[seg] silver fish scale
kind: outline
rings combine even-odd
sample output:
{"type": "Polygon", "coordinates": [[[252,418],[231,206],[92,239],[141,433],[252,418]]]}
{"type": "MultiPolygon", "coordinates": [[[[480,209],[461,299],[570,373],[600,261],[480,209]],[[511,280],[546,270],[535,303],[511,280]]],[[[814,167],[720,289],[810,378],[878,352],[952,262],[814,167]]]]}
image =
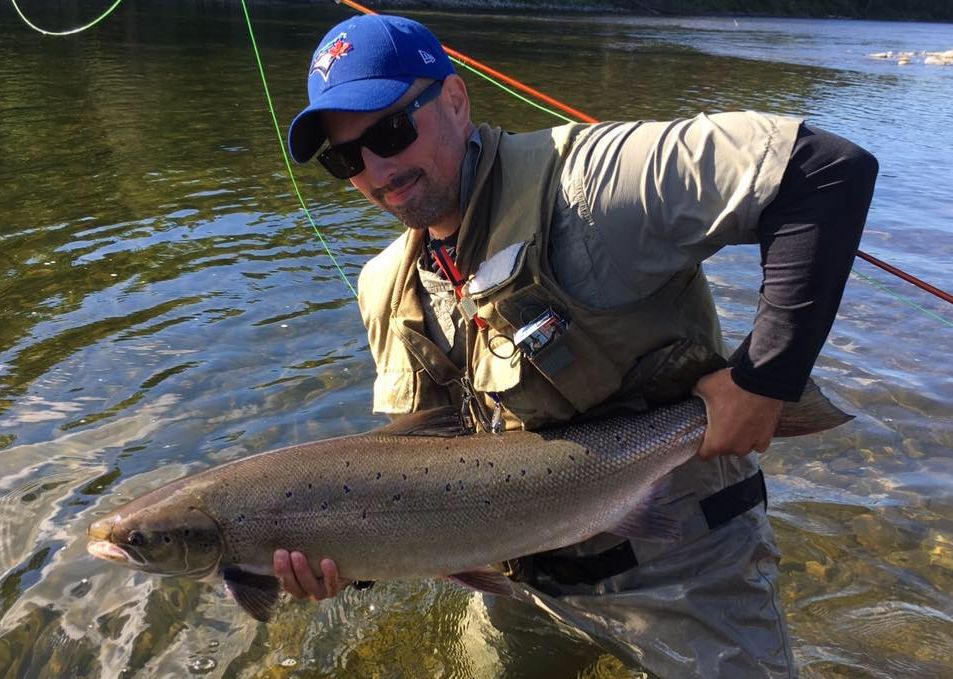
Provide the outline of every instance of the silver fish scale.
{"type": "Polygon", "coordinates": [[[222,528],[228,546],[224,562],[267,567],[274,548],[301,549],[313,558],[334,557],[343,576],[359,579],[411,578],[443,575],[573,543],[612,528],[637,505],[653,482],[690,457],[700,444],[705,424],[704,405],[694,399],[642,415],[630,415],[539,432],[510,432],[503,435],[482,434],[453,438],[369,434],[321,441],[257,455],[218,467],[196,476],[192,494],[222,528]]]}

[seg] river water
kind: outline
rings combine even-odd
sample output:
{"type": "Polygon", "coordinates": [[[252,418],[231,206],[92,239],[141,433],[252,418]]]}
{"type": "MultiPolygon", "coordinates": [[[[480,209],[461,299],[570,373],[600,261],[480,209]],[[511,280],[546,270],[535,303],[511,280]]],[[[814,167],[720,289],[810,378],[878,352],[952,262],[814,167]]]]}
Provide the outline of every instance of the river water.
{"type": "MultiPolygon", "coordinates": [[[[84,529],[91,519],[136,494],[191,471],[269,448],[364,430],[382,421],[368,412],[373,370],[355,301],[297,205],[284,169],[239,6],[218,2],[127,3],[105,23],[79,36],[51,39],[26,30],[6,2],[0,8],[0,657],[0,675],[32,677],[181,677],[190,673],[226,677],[642,677],[529,610],[518,611],[504,630],[494,628],[482,599],[447,583],[385,584],[320,604],[286,602],[272,625],[253,624],[216,584],[156,578],[97,561],[85,554],[84,529]]],[[[858,260],[837,321],[814,376],[856,419],[847,426],[801,441],[776,443],[763,458],[783,561],[782,591],[804,677],[947,679],[953,656],[953,308],[858,260]]],[[[945,289],[953,289],[953,67],[870,59],[870,53],[953,49],[953,26],[819,20],[669,18],[418,12],[448,44],[602,119],[666,118],[741,107],[801,115],[874,151],[882,168],[862,248],[945,289]]],[[[254,6],[252,15],[282,128],[304,103],[307,64],[316,39],[349,12],[332,4],[254,6]]],[[[366,205],[355,191],[306,166],[296,173],[314,219],[345,275],[354,282],[362,264],[400,232],[396,222],[366,205]]],[[[746,246],[717,254],[708,267],[729,339],[738,342],[750,326],[759,280],[757,251],[746,246]]],[[[467,74],[475,117],[519,131],[554,124],[556,120],[467,74]]],[[[51,29],[76,26],[98,12],[97,2],[23,3],[36,21],[51,29]]]]}

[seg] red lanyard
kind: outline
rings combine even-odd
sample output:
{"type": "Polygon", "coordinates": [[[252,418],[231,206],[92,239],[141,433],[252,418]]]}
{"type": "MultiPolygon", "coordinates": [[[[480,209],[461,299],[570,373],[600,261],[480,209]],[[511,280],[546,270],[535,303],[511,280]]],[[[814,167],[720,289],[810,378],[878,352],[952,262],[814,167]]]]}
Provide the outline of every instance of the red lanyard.
{"type": "Polygon", "coordinates": [[[479,329],[486,329],[488,326],[485,320],[476,315],[477,311],[476,306],[472,299],[463,294],[463,287],[465,282],[453,259],[447,250],[442,240],[430,240],[427,247],[444,276],[452,283],[461,313],[469,320],[473,321],[479,329]]]}

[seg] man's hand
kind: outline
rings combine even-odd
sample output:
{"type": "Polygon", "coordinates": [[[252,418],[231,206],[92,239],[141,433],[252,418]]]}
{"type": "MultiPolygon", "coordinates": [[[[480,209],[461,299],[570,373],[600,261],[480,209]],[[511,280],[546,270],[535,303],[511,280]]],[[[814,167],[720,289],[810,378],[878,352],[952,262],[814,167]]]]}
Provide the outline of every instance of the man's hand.
{"type": "Polygon", "coordinates": [[[782,401],[749,392],[737,386],[731,378],[729,367],[704,376],[695,386],[694,392],[704,399],[707,408],[708,424],[702,445],[697,454],[707,460],[722,455],[745,455],[753,451],[763,453],[770,444],[781,413],[782,401]]]}
{"type": "Polygon", "coordinates": [[[337,566],[331,559],[322,559],[319,564],[322,577],[317,577],[311,567],[306,556],[300,552],[295,551],[290,553],[286,550],[280,549],[273,553],[273,565],[275,574],[280,580],[284,589],[293,596],[297,598],[310,598],[317,601],[337,595],[350,581],[342,578],[338,575],[337,566]]]}

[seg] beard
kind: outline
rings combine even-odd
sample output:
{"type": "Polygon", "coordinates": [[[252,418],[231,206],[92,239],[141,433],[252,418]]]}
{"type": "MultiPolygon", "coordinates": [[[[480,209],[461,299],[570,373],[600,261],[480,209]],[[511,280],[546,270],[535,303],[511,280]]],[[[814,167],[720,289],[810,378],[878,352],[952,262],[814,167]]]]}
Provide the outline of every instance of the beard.
{"type": "Polygon", "coordinates": [[[413,168],[394,178],[388,186],[372,191],[372,198],[377,205],[397,218],[408,228],[419,230],[424,229],[439,223],[457,212],[459,208],[459,179],[455,182],[441,186],[436,185],[429,176],[420,168],[413,168]],[[388,205],[385,201],[388,192],[401,188],[416,181],[418,182],[417,195],[403,204],[395,206],[388,205]]]}

